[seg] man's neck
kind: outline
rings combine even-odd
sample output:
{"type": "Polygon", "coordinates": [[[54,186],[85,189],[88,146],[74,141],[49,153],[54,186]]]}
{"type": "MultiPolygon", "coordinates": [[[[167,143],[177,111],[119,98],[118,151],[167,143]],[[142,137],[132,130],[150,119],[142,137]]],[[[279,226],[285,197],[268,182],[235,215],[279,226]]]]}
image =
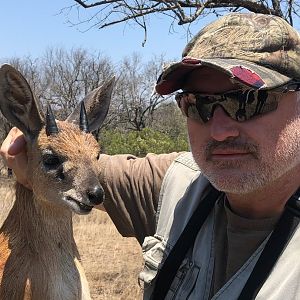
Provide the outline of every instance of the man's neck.
{"type": "Polygon", "coordinates": [[[286,203],[292,195],[296,192],[300,185],[298,177],[289,177],[291,178],[280,179],[270,185],[266,187],[252,192],[247,194],[236,194],[226,193],[231,210],[237,214],[243,217],[254,219],[258,219],[274,217],[279,216],[283,211],[286,203]]]}

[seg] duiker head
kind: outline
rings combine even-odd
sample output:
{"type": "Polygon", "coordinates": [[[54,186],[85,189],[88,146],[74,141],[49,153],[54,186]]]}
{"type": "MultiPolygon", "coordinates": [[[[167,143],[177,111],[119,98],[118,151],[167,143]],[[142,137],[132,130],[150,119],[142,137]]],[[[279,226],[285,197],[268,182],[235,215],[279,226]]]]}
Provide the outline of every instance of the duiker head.
{"type": "Polygon", "coordinates": [[[97,165],[100,149],[98,144],[90,132],[99,128],[107,115],[114,82],[114,78],[88,94],[68,118],[64,121],[56,121],[50,107],[48,107],[45,119],[41,114],[35,97],[28,83],[21,73],[9,65],[5,64],[0,67],[0,108],[3,114],[11,123],[22,131],[27,141],[28,165],[27,176],[32,185],[33,192],[37,200],[53,208],[70,209],[79,214],[84,214],[90,212],[94,205],[100,204],[103,200],[104,193],[97,177],[97,165]]]}

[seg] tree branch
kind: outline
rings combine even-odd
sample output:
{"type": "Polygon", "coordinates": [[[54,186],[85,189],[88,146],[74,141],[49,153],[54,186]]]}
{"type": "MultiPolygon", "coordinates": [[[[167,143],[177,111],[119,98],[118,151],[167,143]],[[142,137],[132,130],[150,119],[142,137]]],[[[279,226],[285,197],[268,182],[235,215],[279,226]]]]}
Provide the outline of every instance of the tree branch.
{"type": "Polygon", "coordinates": [[[94,24],[92,27],[96,26],[100,29],[110,26],[122,23],[126,23],[132,21],[139,25],[144,31],[144,37],[143,46],[147,39],[147,29],[149,18],[144,18],[147,16],[162,14],[172,19],[171,24],[175,22],[179,25],[190,24],[200,18],[209,14],[213,14],[219,16],[227,12],[234,11],[247,10],[254,13],[271,14],[279,16],[286,19],[291,24],[293,24],[293,19],[299,16],[298,9],[300,0],[287,0],[283,1],[277,0],[191,0],[104,0],[95,2],[91,1],[74,0],[77,8],[90,9],[96,11],[93,17],[85,18],[89,24],[94,19],[94,24]]]}

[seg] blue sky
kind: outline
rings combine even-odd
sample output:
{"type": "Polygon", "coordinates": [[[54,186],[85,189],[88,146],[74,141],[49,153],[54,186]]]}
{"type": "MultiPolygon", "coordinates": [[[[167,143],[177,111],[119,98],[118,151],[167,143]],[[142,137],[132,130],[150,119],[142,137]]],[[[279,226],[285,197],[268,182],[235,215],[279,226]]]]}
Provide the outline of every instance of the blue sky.
{"type": "MultiPolygon", "coordinates": [[[[73,26],[68,25],[66,16],[60,13],[61,9],[75,3],[71,0],[32,0],[22,1],[10,0],[1,2],[0,15],[1,41],[0,52],[0,57],[1,61],[13,57],[22,57],[28,55],[34,58],[42,55],[47,47],[62,47],[66,49],[81,47],[93,51],[100,51],[104,54],[112,58],[113,62],[117,62],[126,56],[136,52],[140,53],[144,59],[148,60],[154,55],[164,54],[166,59],[170,60],[179,59],[182,51],[187,41],[185,30],[182,26],[175,26],[176,33],[169,33],[170,18],[162,17],[157,17],[151,18],[151,22],[149,27],[148,38],[145,47],[142,47],[143,37],[143,31],[137,27],[124,26],[124,24],[117,25],[104,29],[99,30],[95,28],[85,31],[87,26],[73,26]]],[[[195,33],[203,26],[209,22],[207,19],[192,26],[192,31],[195,33]]],[[[295,28],[300,29],[298,20],[295,28]]],[[[71,20],[76,21],[75,15],[71,20]]]]}
{"type": "MultiPolygon", "coordinates": [[[[10,0],[1,2],[0,19],[1,37],[0,56],[1,60],[13,57],[22,57],[28,55],[35,58],[41,56],[48,47],[63,47],[67,49],[79,47],[87,48],[91,51],[100,51],[109,56],[116,62],[120,60],[125,56],[137,51],[146,59],[150,58],[154,55],[165,54],[165,58],[178,60],[187,41],[184,28],[177,26],[176,33],[169,33],[169,28],[170,20],[165,17],[159,18],[152,18],[148,34],[148,39],[146,45],[142,48],[143,36],[143,31],[137,27],[130,26],[118,25],[104,29],[99,30],[95,28],[83,32],[88,26],[71,26],[67,24],[67,17],[59,13],[62,8],[75,4],[72,0],[32,0],[22,1],[10,0]]],[[[206,22],[200,22],[197,26],[197,31],[199,27],[206,22]]],[[[71,20],[76,21],[75,16],[71,20]]]]}

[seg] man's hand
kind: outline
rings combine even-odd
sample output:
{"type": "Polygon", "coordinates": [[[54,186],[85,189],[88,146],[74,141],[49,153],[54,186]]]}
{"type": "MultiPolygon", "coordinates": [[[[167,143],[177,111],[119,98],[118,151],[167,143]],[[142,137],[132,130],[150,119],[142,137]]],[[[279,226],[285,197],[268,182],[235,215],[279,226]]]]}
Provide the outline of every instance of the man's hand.
{"type": "Polygon", "coordinates": [[[26,148],[26,142],[22,132],[14,126],[10,131],[3,143],[0,150],[0,153],[9,168],[13,169],[16,176],[18,182],[25,186],[26,188],[31,189],[31,185],[27,178],[27,161],[28,163],[26,148]]]}

